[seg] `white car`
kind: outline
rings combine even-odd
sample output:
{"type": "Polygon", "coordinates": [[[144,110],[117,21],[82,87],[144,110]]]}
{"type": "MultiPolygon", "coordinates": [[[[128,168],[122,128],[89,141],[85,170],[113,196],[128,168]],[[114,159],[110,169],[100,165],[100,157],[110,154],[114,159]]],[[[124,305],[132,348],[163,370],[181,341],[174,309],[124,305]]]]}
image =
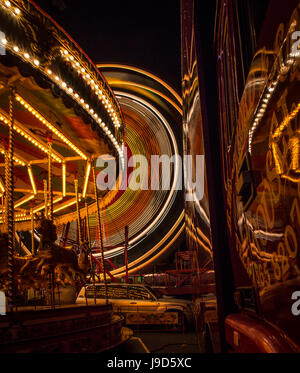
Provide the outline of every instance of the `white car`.
{"type": "MultiPolygon", "coordinates": [[[[185,328],[193,321],[192,306],[192,302],[180,299],[170,298],[165,299],[157,297],[149,286],[141,284],[113,283],[107,284],[108,301],[112,304],[114,313],[123,314],[125,318],[126,324],[162,324],[164,323],[171,324],[173,319],[175,325],[179,328],[185,328]]],[[[105,287],[103,283],[92,285],[90,284],[83,287],[79,293],[76,302],[78,304],[105,304],[105,287]]]]}

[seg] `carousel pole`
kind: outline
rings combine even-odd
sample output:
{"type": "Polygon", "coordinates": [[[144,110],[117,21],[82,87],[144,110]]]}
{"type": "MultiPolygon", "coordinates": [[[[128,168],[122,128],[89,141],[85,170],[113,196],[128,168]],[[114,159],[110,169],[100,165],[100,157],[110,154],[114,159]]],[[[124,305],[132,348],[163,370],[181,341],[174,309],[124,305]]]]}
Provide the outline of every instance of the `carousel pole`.
{"type": "Polygon", "coordinates": [[[91,242],[90,233],[90,229],[88,215],[88,205],[86,201],[85,202],[86,218],[86,225],[87,237],[89,245],[89,248],[91,248],[91,242]]]}
{"type": "Polygon", "coordinates": [[[75,189],[76,202],[77,218],[78,236],[79,244],[79,248],[82,243],[82,238],[81,225],[81,221],[79,205],[79,201],[78,186],[78,180],[76,174],[75,175],[74,181],[75,189]]]}
{"type": "Polygon", "coordinates": [[[124,248],[125,266],[126,270],[125,281],[127,284],[129,280],[128,275],[128,225],[126,225],[125,228],[124,233],[125,237],[124,248]]]}
{"type": "Polygon", "coordinates": [[[31,241],[32,255],[35,255],[35,251],[34,236],[34,216],[33,209],[34,203],[35,202],[31,201],[30,208],[31,225],[31,241]]]}
{"type": "Polygon", "coordinates": [[[3,193],[1,196],[1,211],[2,209],[1,216],[4,228],[4,230],[6,226],[5,207],[5,197],[3,193]]]}
{"type": "Polygon", "coordinates": [[[90,264],[92,275],[94,285],[95,283],[95,278],[93,268],[92,257],[91,246],[90,229],[88,215],[88,205],[86,201],[85,200],[86,217],[86,227],[88,243],[90,255],[90,264]]]}
{"type": "Polygon", "coordinates": [[[108,293],[107,289],[106,272],[104,254],[103,240],[102,233],[101,220],[99,203],[98,196],[96,181],[95,166],[94,164],[92,168],[93,170],[93,175],[94,191],[96,204],[97,210],[97,220],[99,232],[100,242],[101,265],[103,272],[104,283],[106,304],[108,304],[108,293]]]}
{"type": "Polygon", "coordinates": [[[15,92],[14,88],[10,88],[9,105],[9,139],[8,150],[7,155],[5,161],[5,173],[6,195],[6,219],[8,238],[8,305],[9,311],[12,312],[13,311],[15,291],[14,286],[14,218],[14,202],[13,198],[14,188],[14,167],[13,163],[14,147],[14,110],[13,106],[14,102],[15,92]]]}
{"type": "MultiPolygon", "coordinates": [[[[52,177],[52,134],[48,132],[47,136],[48,148],[48,189],[49,205],[49,209],[48,218],[52,223],[53,221],[53,198],[52,177]]],[[[55,288],[54,279],[54,269],[52,265],[50,269],[49,280],[49,286],[50,294],[51,306],[54,310],[55,306],[55,295],[54,286],[55,288]]],[[[47,207],[47,204],[44,206],[47,207]]]]}
{"type": "Polygon", "coordinates": [[[91,246],[90,231],[88,215],[88,205],[86,201],[85,200],[86,218],[86,228],[88,241],[89,251],[90,255],[89,256],[91,272],[93,284],[95,289],[94,296],[94,302],[96,305],[96,296],[95,279],[95,275],[93,267],[92,255],[91,246]]]}
{"type": "Polygon", "coordinates": [[[50,133],[49,132],[47,137],[48,145],[48,186],[49,206],[49,218],[52,222],[53,220],[53,197],[52,178],[52,157],[51,159],[52,151],[52,134],[50,133]]]}
{"type": "Polygon", "coordinates": [[[7,181],[8,163],[9,145],[5,138],[3,140],[3,145],[5,150],[4,154],[5,170],[5,181],[4,179],[5,189],[3,186],[3,200],[2,215],[4,228],[4,232],[8,232],[7,218],[7,214],[8,204],[7,206],[8,200],[7,196],[8,194],[6,187],[7,189],[7,181]]]}
{"type": "Polygon", "coordinates": [[[48,214],[48,189],[46,176],[43,180],[44,188],[44,193],[45,209],[45,218],[47,218],[48,214]]]}

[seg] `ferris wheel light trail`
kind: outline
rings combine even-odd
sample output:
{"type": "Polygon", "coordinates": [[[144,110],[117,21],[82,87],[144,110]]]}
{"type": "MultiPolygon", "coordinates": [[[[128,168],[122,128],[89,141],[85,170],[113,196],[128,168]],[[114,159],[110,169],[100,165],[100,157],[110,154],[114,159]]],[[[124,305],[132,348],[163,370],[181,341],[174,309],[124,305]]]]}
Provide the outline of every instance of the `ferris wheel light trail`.
{"type": "MultiPolygon", "coordinates": [[[[170,208],[170,205],[176,192],[175,188],[177,184],[179,175],[179,166],[178,162],[177,157],[175,157],[174,168],[174,176],[172,185],[167,199],[159,212],[151,224],[150,224],[139,234],[128,242],[128,249],[130,249],[153,229],[158,225],[166,210],[170,208]]],[[[178,155],[178,148],[175,136],[169,124],[159,111],[155,107],[145,100],[135,95],[118,91],[115,91],[116,97],[119,99],[123,97],[128,98],[151,111],[162,122],[164,126],[167,130],[171,139],[175,155],[178,155]]],[[[119,255],[123,250],[123,246],[118,246],[118,247],[105,251],[105,258],[110,258],[116,255],[119,255]]],[[[95,256],[99,256],[99,254],[95,254],[95,256]]]]}

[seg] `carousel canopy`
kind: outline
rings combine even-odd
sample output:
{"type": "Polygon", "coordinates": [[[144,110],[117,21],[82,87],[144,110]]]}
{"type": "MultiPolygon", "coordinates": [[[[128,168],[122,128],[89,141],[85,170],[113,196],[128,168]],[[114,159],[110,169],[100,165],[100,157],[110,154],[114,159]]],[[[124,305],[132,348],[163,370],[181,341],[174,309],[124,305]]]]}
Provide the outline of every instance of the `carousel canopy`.
{"type": "MultiPolygon", "coordinates": [[[[11,120],[10,114],[13,113],[14,142],[14,194],[15,220],[22,222],[30,219],[29,212],[31,206],[34,213],[44,210],[45,205],[44,194],[44,182],[47,178],[48,166],[48,143],[51,136],[53,207],[54,218],[70,212],[75,202],[75,189],[74,178],[78,179],[79,195],[88,198],[93,196],[93,179],[90,170],[91,162],[100,155],[106,154],[118,158],[123,158],[124,128],[119,104],[106,81],[97,68],[64,30],[32,2],[23,1],[0,1],[0,22],[1,26],[0,43],[1,49],[0,66],[0,185],[2,196],[5,191],[5,157],[8,152],[8,137],[11,120]],[[10,110],[10,95],[13,88],[14,96],[12,112],[10,110]]],[[[103,203],[108,203],[113,199],[115,191],[104,196],[103,203]]],[[[23,222],[21,228],[26,228],[23,222]]]]}

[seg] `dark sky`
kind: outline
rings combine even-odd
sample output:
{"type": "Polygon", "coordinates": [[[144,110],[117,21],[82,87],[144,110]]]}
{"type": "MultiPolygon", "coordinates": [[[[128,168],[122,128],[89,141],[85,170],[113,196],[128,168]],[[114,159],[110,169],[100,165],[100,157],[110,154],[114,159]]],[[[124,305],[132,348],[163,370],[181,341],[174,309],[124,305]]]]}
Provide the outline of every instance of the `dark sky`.
{"type": "Polygon", "coordinates": [[[35,0],[36,4],[54,18],[56,22],[66,30],[95,63],[119,63],[131,65],[145,69],[159,76],[180,93],[181,86],[180,49],[180,0],[68,0],[35,0]]]}

